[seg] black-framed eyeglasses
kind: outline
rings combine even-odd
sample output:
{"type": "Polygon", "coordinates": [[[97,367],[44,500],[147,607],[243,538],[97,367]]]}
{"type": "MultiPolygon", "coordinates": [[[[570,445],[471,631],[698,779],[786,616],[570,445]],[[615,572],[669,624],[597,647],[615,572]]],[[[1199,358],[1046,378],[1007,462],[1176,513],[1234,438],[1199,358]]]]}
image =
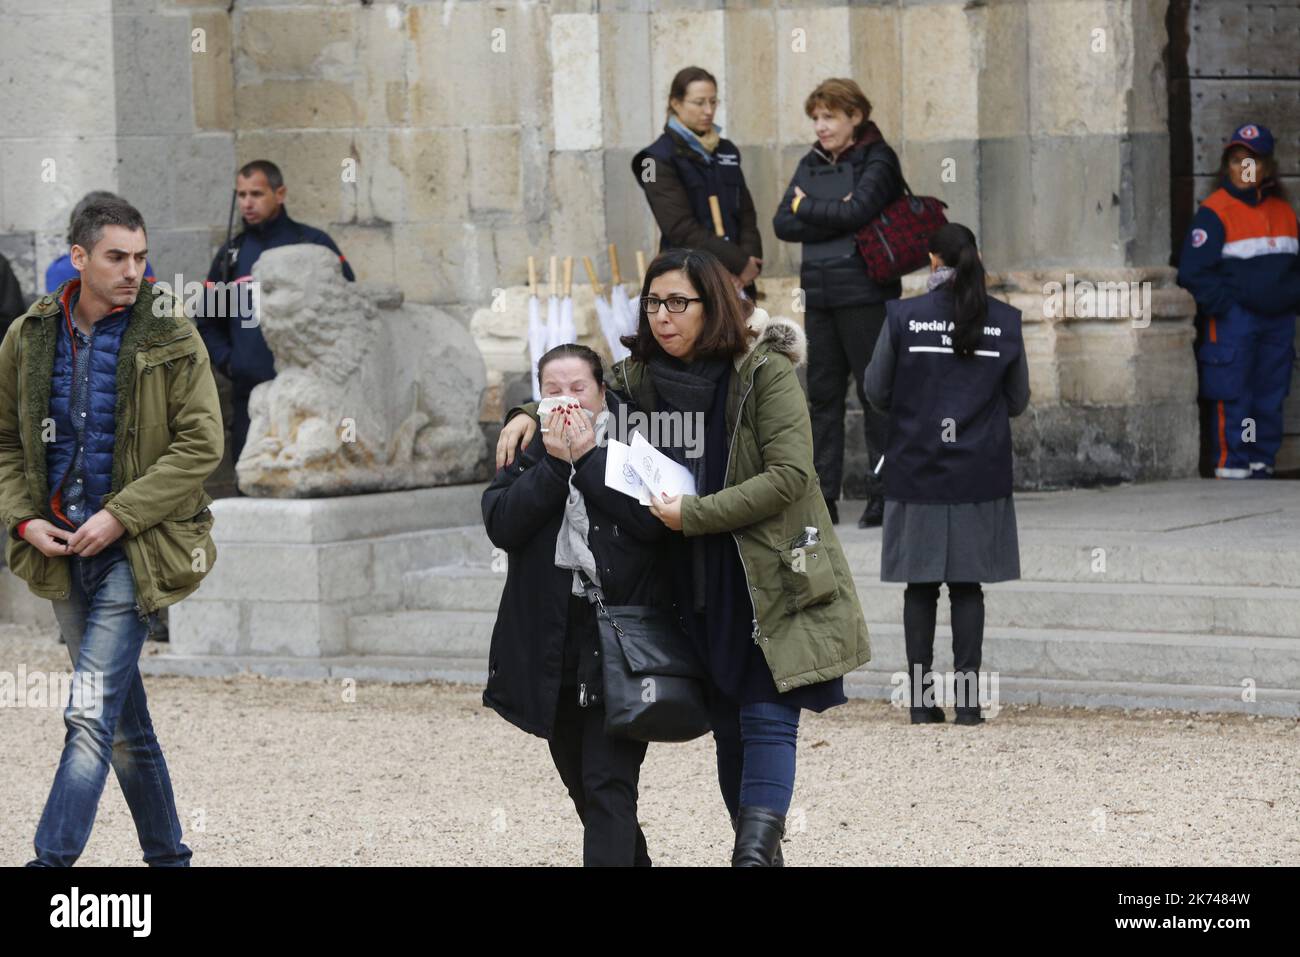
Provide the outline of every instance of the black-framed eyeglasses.
{"type": "Polygon", "coordinates": [[[641,305],[648,316],[657,313],[661,304],[667,307],[668,311],[676,314],[683,313],[690,303],[703,301],[698,297],[671,296],[664,299],[653,296],[646,296],[641,298],[641,305]]]}

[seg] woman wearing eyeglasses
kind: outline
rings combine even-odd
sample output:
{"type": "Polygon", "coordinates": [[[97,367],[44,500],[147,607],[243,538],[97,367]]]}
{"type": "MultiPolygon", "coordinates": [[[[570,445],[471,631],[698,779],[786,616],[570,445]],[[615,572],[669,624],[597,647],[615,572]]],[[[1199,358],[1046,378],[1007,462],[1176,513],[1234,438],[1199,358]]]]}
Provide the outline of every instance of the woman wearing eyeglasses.
{"type": "MultiPolygon", "coordinates": [[[[820,712],[845,701],[842,676],[870,659],[868,634],[852,578],[817,483],[807,402],[794,370],[805,358],[804,332],[787,319],[774,319],[738,298],[719,260],[705,251],[675,250],[657,256],[646,273],[637,333],[623,340],[633,354],[615,365],[609,388],[651,415],[693,416],[704,436],[703,447],[661,449],[693,473],[697,493],[657,501],[650,510],[669,529],[682,533],[668,541],[681,552],[666,564],[675,571],[674,592],[679,618],[695,639],[709,673],[719,784],[736,829],[732,866],[779,866],[780,842],[794,787],[796,735],[802,708],[820,712]]],[[[498,466],[509,463],[519,443],[530,439],[537,425],[531,415],[514,415],[503,428],[497,450],[498,466]]]]}
{"type": "Polygon", "coordinates": [[[717,257],[730,273],[733,283],[753,299],[754,283],[762,267],[762,245],[754,204],[745,182],[738,147],[720,135],[721,129],[713,121],[719,105],[716,80],[706,69],[693,66],[678,71],[671,83],[664,134],[633,158],[632,172],[643,189],[661,233],[660,251],[683,247],[707,250],[717,257]],[[711,199],[716,200],[717,223],[711,199]]]}

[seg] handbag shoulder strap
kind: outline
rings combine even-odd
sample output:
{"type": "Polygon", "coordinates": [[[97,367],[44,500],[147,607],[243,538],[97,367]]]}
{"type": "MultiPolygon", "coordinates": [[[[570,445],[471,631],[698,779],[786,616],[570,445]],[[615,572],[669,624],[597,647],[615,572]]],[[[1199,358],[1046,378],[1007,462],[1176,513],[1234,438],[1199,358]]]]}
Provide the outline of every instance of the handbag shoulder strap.
{"type": "Polygon", "coordinates": [[[606,613],[603,601],[603,594],[601,589],[580,569],[575,570],[584,589],[584,597],[592,604],[597,606],[601,611],[606,613]]]}
{"type": "MultiPolygon", "coordinates": [[[[901,160],[898,161],[898,173],[904,195],[913,196],[915,195],[906,180],[901,167],[901,160]]],[[[895,158],[897,158],[897,154],[895,152],[895,158]]],[[[883,139],[879,142],[884,143],[883,139]]]]}

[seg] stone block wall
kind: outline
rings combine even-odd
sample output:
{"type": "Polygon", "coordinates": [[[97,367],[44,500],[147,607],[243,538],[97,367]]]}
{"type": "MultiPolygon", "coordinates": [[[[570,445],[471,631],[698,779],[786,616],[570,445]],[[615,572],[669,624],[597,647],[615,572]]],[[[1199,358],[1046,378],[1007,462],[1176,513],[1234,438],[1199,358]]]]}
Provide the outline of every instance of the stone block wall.
{"type": "MultiPolygon", "coordinates": [[[[947,201],[951,218],[973,227],[991,272],[1050,270],[1096,281],[1106,270],[1163,267],[1169,257],[1169,140],[1164,60],[1166,0],[840,0],[482,0],[478,2],[299,0],[75,0],[47,7],[0,0],[11,30],[0,32],[3,71],[16,94],[15,119],[0,132],[0,251],[16,251],[22,278],[31,279],[59,249],[68,207],[83,190],[106,184],[139,203],[149,218],[159,274],[204,270],[228,211],[230,173],[239,162],[272,158],[286,171],[292,215],[331,231],[362,279],[399,285],[411,302],[437,304],[465,323],[525,284],[527,255],[591,256],[602,278],[609,279],[608,242],[619,245],[624,276],[634,275],[632,252],[657,248],[657,230],[630,169],[630,160],[662,127],[669,79],[682,65],[703,64],[719,77],[723,133],[739,144],[765,239],[765,288],[785,288],[797,278],[799,250],[773,237],[770,216],[812,135],[802,101],[819,80],[836,75],[856,77],[875,106],[873,117],[900,153],[911,187],[947,201]],[[24,67],[23,43],[54,33],[91,39],[38,73],[24,67]],[[47,152],[69,161],[57,186],[37,188],[30,171],[47,152]]],[[[503,333],[500,316],[481,345],[489,359],[489,392],[480,415],[490,423],[528,368],[523,339],[503,333]]],[[[1081,332],[1044,357],[1046,375],[1072,381],[1059,362],[1104,368],[1108,338],[1081,332]]],[[[1130,400],[1121,379],[1089,371],[1079,382],[1117,408],[1130,400]]],[[[1186,394],[1195,366],[1173,352],[1166,372],[1186,394]]]]}
{"type": "Polygon", "coordinates": [[[43,291],[46,266],[65,252],[70,210],[85,192],[99,188],[121,193],[141,210],[149,229],[150,260],[158,277],[169,279],[177,272],[205,277],[214,244],[224,234],[234,157],[229,4],[177,0],[62,0],[52,3],[0,0],[0,86],[4,91],[4,122],[0,129],[0,252],[8,257],[29,300],[43,291]]]}

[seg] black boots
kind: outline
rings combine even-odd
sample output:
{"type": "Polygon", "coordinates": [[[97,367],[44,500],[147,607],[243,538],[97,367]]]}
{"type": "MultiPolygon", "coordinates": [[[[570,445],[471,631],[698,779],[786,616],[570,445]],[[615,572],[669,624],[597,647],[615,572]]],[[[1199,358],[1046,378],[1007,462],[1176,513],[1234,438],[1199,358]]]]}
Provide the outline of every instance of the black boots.
{"type": "Polygon", "coordinates": [[[858,527],[862,529],[881,526],[883,522],[884,501],[882,497],[872,496],[868,498],[866,507],[858,522],[858,527]]]}
{"type": "MultiPolygon", "coordinates": [[[[778,840],[776,847],[775,854],[771,866],[778,867],[784,867],[784,863],[780,840],[778,840]]],[[[733,829],[733,834],[737,829],[737,821],[734,817],[730,819],[731,825],[733,829]]]]}
{"type": "Polygon", "coordinates": [[[732,859],[732,867],[773,866],[783,866],[780,845],[785,827],[785,816],[766,808],[756,807],[741,807],[735,824],[736,836],[732,859]]]}
{"type": "Polygon", "coordinates": [[[914,707],[910,709],[910,724],[944,723],[946,719],[945,713],[942,708],[935,706],[929,707],[914,707]]]}
{"type": "Polygon", "coordinates": [[[973,709],[967,708],[958,708],[954,722],[955,725],[978,725],[986,722],[982,716],[978,707],[973,709]]]}

